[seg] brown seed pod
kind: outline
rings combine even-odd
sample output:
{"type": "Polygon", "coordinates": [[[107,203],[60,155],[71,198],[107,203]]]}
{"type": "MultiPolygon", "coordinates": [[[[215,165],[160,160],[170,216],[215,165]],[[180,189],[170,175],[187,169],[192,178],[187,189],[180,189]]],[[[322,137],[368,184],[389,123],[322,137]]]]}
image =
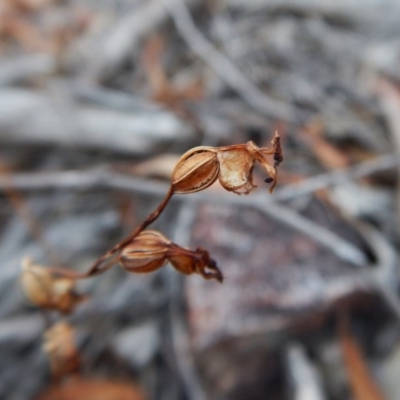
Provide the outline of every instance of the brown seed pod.
{"type": "Polygon", "coordinates": [[[172,174],[171,181],[174,191],[174,193],[186,194],[200,191],[208,187],[214,183],[218,175],[219,168],[216,151],[213,147],[200,146],[190,150],[183,155],[178,162],[172,174]]]}
{"type": "Polygon", "coordinates": [[[226,190],[231,191],[237,194],[247,194],[256,188],[252,181],[252,174],[255,161],[255,157],[248,150],[245,145],[237,145],[231,149],[218,152],[218,159],[220,167],[219,175],[218,177],[221,184],[226,190]]]}
{"type": "Polygon", "coordinates": [[[140,273],[143,272],[150,272],[161,268],[167,261],[166,255],[167,247],[170,242],[167,238],[157,231],[151,230],[147,230],[142,232],[127,245],[122,250],[119,259],[120,264],[127,270],[140,273]]]}
{"type": "Polygon", "coordinates": [[[183,274],[190,274],[195,273],[199,274],[206,279],[215,279],[222,284],[223,278],[223,274],[218,268],[214,260],[210,258],[209,253],[204,249],[200,247],[193,251],[185,249],[174,244],[171,244],[170,248],[167,254],[168,259],[173,267],[183,274]]]}
{"type": "Polygon", "coordinates": [[[79,370],[80,364],[80,354],[76,347],[74,338],[75,334],[74,329],[68,324],[64,322],[60,322],[45,331],[43,349],[49,358],[52,375],[56,378],[58,378],[75,373],[79,370]]]}
{"type": "Polygon", "coordinates": [[[172,174],[171,182],[174,193],[179,193],[184,194],[197,192],[207,188],[218,178],[221,184],[226,190],[239,194],[248,194],[257,187],[253,183],[253,171],[256,160],[262,167],[268,175],[265,181],[272,183],[270,190],[271,193],[276,183],[277,175],[277,168],[283,159],[279,135],[276,133],[272,141],[272,148],[259,147],[250,141],[245,144],[240,144],[215,148],[211,147],[201,146],[190,150],[184,154],[178,162],[172,174]],[[265,157],[267,155],[273,156],[274,165],[271,165],[265,157]]]}
{"type": "Polygon", "coordinates": [[[121,250],[119,261],[124,268],[131,272],[145,273],[154,271],[164,266],[168,260],[173,267],[182,273],[187,274],[197,273],[208,279],[216,279],[221,282],[223,278],[221,273],[214,262],[210,257],[207,251],[201,248],[193,251],[184,248],[173,243],[158,231],[150,230],[142,232],[121,250]]]}
{"type": "Polygon", "coordinates": [[[77,305],[87,299],[87,296],[76,293],[74,288],[75,284],[74,280],[64,277],[57,276],[51,269],[38,265],[33,264],[29,258],[23,259],[23,269],[20,278],[21,285],[30,301],[41,308],[58,311],[64,314],[72,312],[77,305]]]}
{"type": "Polygon", "coordinates": [[[252,183],[254,165],[257,160],[268,176],[265,181],[272,184],[269,191],[272,192],[276,184],[277,178],[277,169],[283,158],[279,135],[276,133],[272,141],[272,149],[264,147],[260,148],[250,141],[245,144],[234,145],[219,148],[217,152],[220,169],[218,178],[221,184],[226,190],[231,191],[237,194],[247,194],[257,187],[252,183]],[[267,155],[272,155],[274,160],[274,165],[271,165],[265,157],[267,155]]]}

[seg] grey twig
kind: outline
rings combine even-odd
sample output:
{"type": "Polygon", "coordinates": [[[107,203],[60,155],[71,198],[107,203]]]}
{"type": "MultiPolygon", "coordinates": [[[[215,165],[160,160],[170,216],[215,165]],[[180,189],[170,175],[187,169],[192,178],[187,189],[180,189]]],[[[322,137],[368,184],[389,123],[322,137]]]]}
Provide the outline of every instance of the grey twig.
{"type": "MultiPolygon", "coordinates": [[[[182,276],[175,273],[175,271],[167,270],[170,290],[170,299],[169,310],[172,344],[174,351],[175,361],[186,392],[187,397],[193,400],[206,400],[207,396],[202,386],[195,368],[193,357],[191,353],[188,332],[183,316],[182,311],[180,308],[182,300],[182,276]]],[[[189,246],[190,231],[196,216],[196,208],[194,204],[185,204],[180,210],[176,222],[176,228],[174,236],[174,241],[184,246],[189,246]]]]}
{"type": "MultiPolygon", "coordinates": [[[[10,174],[6,177],[0,175],[0,191],[13,188],[23,191],[57,189],[65,190],[98,189],[118,189],[159,196],[163,196],[169,188],[168,183],[135,177],[113,172],[105,168],[97,168],[84,171],[67,171],[18,173],[10,174]]],[[[398,163],[397,155],[389,154],[353,166],[318,175],[303,180],[298,183],[286,185],[275,190],[273,196],[264,198],[263,194],[261,201],[265,203],[290,200],[328,187],[345,183],[349,181],[362,178],[372,174],[396,167],[398,163]]],[[[196,201],[194,196],[190,196],[188,201],[196,201]]],[[[232,196],[224,193],[223,195],[229,200],[232,196]]],[[[261,195],[256,194],[250,198],[261,195]]],[[[247,196],[244,201],[248,203],[247,196]]],[[[210,196],[205,191],[204,195],[210,196]]],[[[236,197],[240,203],[240,197],[236,197]]]]}
{"type": "Polygon", "coordinates": [[[290,343],[286,350],[286,363],[291,385],[293,389],[293,399],[298,400],[326,400],[322,383],[322,379],[317,368],[307,356],[304,347],[299,343],[290,343]]]}
{"type": "Polygon", "coordinates": [[[379,156],[371,160],[366,161],[353,166],[348,167],[317,175],[303,180],[298,183],[293,184],[289,184],[275,190],[274,195],[274,200],[282,200],[280,201],[290,200],[302,195],[309,194],[318,190],[345,183],[349,181],[359,179],[373,174],[379,172],[394,168],[398,165],[398,159],[396,155],[392,154],[386,154],[388,155],[379,156]]]}
{"type": "Polygon", "coordinates": [[[182,0],[163,0],[164,5],[170,14],[178,30],[193,52],[206,62],[212,69],[252,107],[265,115],[286,120],[294,120],[294,110],[285,103],[271,99],[260,90],[249,80],[244,75],[224,54],[219,51],[208,41],[204,37],[195,25],[191,16],[185,4],[182,0]]]}
{"type": "MultiPolygon", "coordinates": [[[[398,160],[400,160],[400,91],[388,81],[387,81],[382,78],[378,83],[378,88],[377,90],[383,114],[387,121],[395,152],[398,160]]],[[[397,187],[396,202],[397,214],[398,222],[400,222],[400,187],[398,183],[397,187]]],[[[400,174],[400,164],[398,164],[398,174],[400,174]]]]}
{"type": "Polygon", "coordinates": [[[191,140],[191,129],[174,115],[166,110],[131,112],[124,112],[104,107],[84,105],[74,101],[70,96],[64,85],[53,81],[52,88],[52,93],[16,88],[3,88],[0,93],[0,143],[42,144],[66,147],[95,148],[110,151],[122,152],[128,154],[144,154],[153,151],[156,143],[167,143],[173,140],[191,140]],[[109,133],[113,131],[112,140],[109,133]]]}
{"type": "Polygon", "coordinates": [[[0,86],[11,85],[29,79],[51,74],[56,70],[56,62],[55,57],[47,54],[30,54],[21,56],[10,58],[0,62],[0,86]]]}
{"type": "Polygon", "coordinates": [[[365,254],[355,246],[326,228],[299,214],[288,207],[274,203],[263,204],[258,201],[254,202],[249,201],[250,205],[254,206],[268,216],[304,234],[331,251],[340,259],[346,262],[348,262],[358,267],[364,267],[368,265],[368,260],[365,254]]]}
{"type": "Polygon", "coordinates": [[[0,176],[0,190],[4,190],[12,188],[25,191],[36,190],[48,190],[52,189],[65,190],[85,190],[108,189],[116,189],[132,191],[136,193],[153,195],[158,196],[164,196],[168,190],[169,184],[161,183],[112,172],[102,168],[97,168],[84,171],[65,171],[49,172],[19,173],[0,176]]]}

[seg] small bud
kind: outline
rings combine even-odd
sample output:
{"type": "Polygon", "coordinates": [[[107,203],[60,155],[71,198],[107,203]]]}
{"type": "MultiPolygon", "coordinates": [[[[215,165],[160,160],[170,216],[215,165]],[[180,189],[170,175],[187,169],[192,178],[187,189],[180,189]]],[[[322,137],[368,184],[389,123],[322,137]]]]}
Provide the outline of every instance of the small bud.
{"type": "Polygon", "coordinates": [[[208,279],[216,279],[221,282],[223,278],[221,273],[217,267],[215,262],[209,256],[208,252],[202,248],[198,248],[195,252],[179,246],[169,240],[163,235],[157,231],[152,230],[148,230],[142,232],[127,245],[123,248],[119,257],[119,261],[126,270],[133,272],[151,272],[161,268],[168,260],[173,267],[182,273],[187,274],[197,273],[208,279]]]}
{"type": "Polygon", "coordinates": [[[214,183],[217,178],[219,169],[217,157],[215,149],[211,147],[201,146],[190,150],[184,154],[178,162],[172,174],[171,182],[174,189],[174,193],[179,193],[184,194],[198,192],[208,187],[214,183]]]}
{"type": "Polygon", "coordinates": [[[55,325],[45,331],[43,349],[49,358],[52,375],[56,378],[58,378],[75,373],[79,370],[80,364],[80,355],[76,347],[74,338],[75,334],[74,329],[68,324],[63,322],[55,325]]]}
{"type": "Polygon", "coordinates": [[[150,272],[159,269],[167,262],[166,253],[169,242],[167,238],[157,231],[152,230],[148,230],[142,232],[127,245],[122,250],[119,261],[124,268],[132,272],[150,272]]]}
{"type": "Polygon", "coordinates": [[[30,301],[41,308],[52,310],[56,310],[62,313],[67,314],[74,310],[76,306],[88,297],[76,293],[74,289],[75,281],[65,277],[58,276],[50,269],[38,265],[34,265],[28,257],[23,260],[23,268],[20,279],[23,288],[30,301]]]}

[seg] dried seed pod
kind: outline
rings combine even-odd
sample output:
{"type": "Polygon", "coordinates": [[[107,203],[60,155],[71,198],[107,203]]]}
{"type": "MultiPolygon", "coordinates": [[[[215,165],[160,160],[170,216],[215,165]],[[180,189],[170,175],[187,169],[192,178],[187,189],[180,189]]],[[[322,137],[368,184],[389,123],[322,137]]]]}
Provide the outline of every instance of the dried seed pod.
{"type": "Polygon", "coordinates": [[[198,273],[206,279],[215,279],[222,284],[223,278],[222,272],[218,268],[214,260],[210,258],[209,253],[204,249],[200,247],[193,251],[187,250],[172,243],[167,254],[168,259],[173,267],[182,273],[187,274],[198,273]]]}
{"type": "Polygon", "coordinates": [[[277,168],[283,159],[282,150],[280,144],[280,136],[276,133],[272,141],[272,149],[264,148],[260,148],[251,141],[244,144],[222,147],[218,149],[217,153],[220,169],[218,178],[221,184],[226,190],[231,191],[237,194],[247,194],[255,188],[252,181],[253,168],[256,161],[258,161],[268,175],[265,181],[272,184],[270,191],[271,193],[276,185],[277,175],[277,168]],[[274,160],[274,165],[271,165],[265,157],[267,155],[272,155],[274,160]]]}
{"type": "Polygon", "coordinates": [[[43,349],[49,358],[52,374],[56,378],[58,378],[75,373],[79,370],[80,364],[80,354],[76,347],[74,338],[75,334],[74,329],[67,323],[62,322],[53,326],[45,331],[43,349]]]}
{"type": "Polygon", "coordinates": [[[241,144],[216,148],[203,146],[192,149],[185,153],[178,162],[172,174],[171,182],[174,193],[193,193],[202,190],[212,185],[218,177],[221,184],[226,190],[239,194],[248,194],[257,187],[253,183],[253,170],[256,161],[259,162],[268,175],[265,181],[273,184],[270,189],[271,193],[276,183],[277,175],[277,168],[283,159],[279,135],[276,133],[272,141],[272,148],[260,148],[250,141],[245,144],[241,144]],[[273,156],[274,165],[271,165],[265,157],[267,155],[273,156]]]}
{"type": "Polygon", "coordinates": [[[256,188],[252,181],[252,176],[255,160],[254,156],[249,152],[245,145],[237,145],[236,147],[232,146],[232,149],[224,150],[218,152],[218,159],[220,167],[219,175],[218,177],[221,184],[226,190],[231,191],[237,194],[247,194],[256,188]]]}
{"type": "Polygon", "coordinates": [[[161,268],[167,261],[166,255],[167,247],[170,242],[167,238],[157,231],[152,230],[148,230],[142,232],[127,245],[122,250],[119,259],[119,261],[124,268],[130,271],[139,273],[144,272],[150,272],[161,268]]]}
{"type": "Polygon", "coordinates": [[[187,194],[200,191],[208,187],[214,183],[218,175],[219,168],[216,151],[213,147],[200,146],[192,149],[185,153],[178,162],[172,174],[171,181],[175,193],[187,194]]]}
{"type": "Polygon", "coordinates": [[[158,231],[150,230],[142,232],[127,245],[123,248],[119,257],[119,261],[126,270],[133,272],[151,272],[161,268],[168,260],[176,270],[182,273],[187,274],[197,273],[208,279],[216,279],[222,283],[222,274],[217,267],[215,263],[210,257],[206,250],[199,248],[195,251],[188,250],[173,243],[158,231]]]}
{"type": "Polygon", "coordinates": [[[21,284],[27,296],[31,302],[40,307],[45,309],[56,310],[62,313],[67,314],[74,310],[77,305],[87,299],[87,297],[76,293],[74,289],[75,281],[65,277],[59,277],[51,270],[42,266],[33,264],[29,258],[23,259],[23,269],[20,278],[21,284]]]}

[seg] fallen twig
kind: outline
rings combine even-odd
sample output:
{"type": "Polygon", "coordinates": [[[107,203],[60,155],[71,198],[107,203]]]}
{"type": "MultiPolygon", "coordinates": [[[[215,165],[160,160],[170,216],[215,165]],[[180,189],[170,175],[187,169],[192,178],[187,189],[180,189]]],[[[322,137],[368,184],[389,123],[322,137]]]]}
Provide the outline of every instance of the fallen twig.
{"type": "Polygon", "coordinates": [[[228,85],[240,94],[243,99],[252,107],[265,115],[286,120],[294,120],[294,110],[286,104],[272,99],[260,90],[250,81],[243,74],[224,54],[219,51],[209,42],[204,37],[196,27],[186,6],[182,0],[163,0],[164,5],[170,14],[176,26],[182,37],[194,52],[208,64],[228,85]]]}
{"type": "Polygon", "coordinates": [[[47,54],[36,54],[32,55],[26,55],[17,57],[0,62],[0,86],[4,86],[21,82],[27,79],[30,79],[45,75],[48,75],[55,72],[56,68],[56,62],[55,57],[47,54]]]}
{"type": "Polygon", "coordinates": [[[369,370],[361,350],[355,338],[350,331],[348,322],[344,316],[339,322],[338,330],[346,369],[349,376],[354,397],[358,400],[384,400],[385,398],[381,390],[374,380],[369,370]]]}
{"type": "MultiPolygon", "coordinates": [[[[168,270],[168,284],[170,296],[169,303],[169,312],[172,344],[175,358],[175,362],[186,391],[187,397],[194,400],[206,400],[207,396],[202,386],[195,368],[193,357],[190,348],[189,337],[183,316],[180,309],[182,296],[182,277],[168,270]]],[[[177,228],[173,239],[184,246],[188,246],[190,241],[190,231],[196,215],[196,207],[192,204],[187,203],[181,208],[176,221],[177,228]]]]}
{"type": "MultiPolygon", "coordinates": [[[[58,105],[51,96],[41,94],[32,90],[8,88],[3,88],[0,94],[0,129],[2,133],[0,139],[0,143],[8,143],[46,145],[55,145],[65,147],[91,148],[121,152],[128,154],[143,154],[154,151],[154,143],[165,143],[172,140],[190,140],[190,128],[171,113],[164,110],[144,112],[128,113],[102,107],[89,107],[85,105],[65,102],[58,105]],[[113,140],[110,140],[110,132],[113,132],[113,140]]],[[[53,94],[57,96],[59,102],[66,94],[61,90],[53,94]]],[[[60,86],[53,88],[59,90],[60,86]]]]}
{"type": "Polygon", "coordinates": [[[316,368],[307,356],[304,348],[298,343],[290,343],[286,351],[287,369],[289,373],[290,385],[292,387],[293,397],[291,398],[298,400],[322,400],[326,399],[323,389],[321,379],[316,368]]]}

